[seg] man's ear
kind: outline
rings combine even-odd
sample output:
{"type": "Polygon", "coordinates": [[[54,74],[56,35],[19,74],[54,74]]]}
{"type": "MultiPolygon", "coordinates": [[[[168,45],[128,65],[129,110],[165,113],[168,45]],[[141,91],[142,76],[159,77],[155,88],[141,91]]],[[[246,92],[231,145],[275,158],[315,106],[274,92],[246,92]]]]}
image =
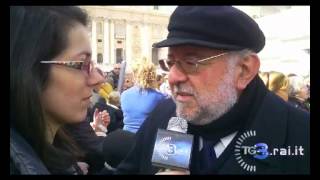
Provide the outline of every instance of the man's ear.
{"type": "Polygon", "coordinates": [[[238,75],[236,81],[236,86],[237,90],[241,91],[244,90],[251,81],[258,73],[260,66],[260,62],[259,57],[254,53],[252,53],[244,57],[239,61],[238,68],[238,75]]]}

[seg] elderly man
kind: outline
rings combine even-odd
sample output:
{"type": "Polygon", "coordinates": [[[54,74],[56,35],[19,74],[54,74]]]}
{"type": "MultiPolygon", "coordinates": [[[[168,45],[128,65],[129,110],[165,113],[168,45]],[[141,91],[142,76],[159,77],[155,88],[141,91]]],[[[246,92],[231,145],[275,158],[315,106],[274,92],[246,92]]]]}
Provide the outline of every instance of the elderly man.
{"type": "MultiPolygon", "coordinates": [[[[153,174],[159,172],[159,168],[152,165],[151,161],[157,129],[166,129],[170,118],[176,116],[188,120],[188,134],[194,135],[194,140],[189,168],[185,173],[196,174],[298,174],[309,173],[309,160],[310,156],[309,147],[309,114],[293,108],[281,99],[267,90],[258,74],[260,63],[257,53],[265,46],[265,36],[253,19],[241,11],[233,7],[187,6],[179,6],[171,15],[168,27],[169,33],[167,39],[154,45],[154,47],[169,47],[168,58],[165,63],[169,72],[169,82],[172,92],[172,98],[158,105],[141,127],[136,136],[137,140],[135,146],[127,157],[118,168],[118,173],[126,173],[153,174]]],[[[183,174],[183,171],[166,171],[159,174],[183,174]]]]}

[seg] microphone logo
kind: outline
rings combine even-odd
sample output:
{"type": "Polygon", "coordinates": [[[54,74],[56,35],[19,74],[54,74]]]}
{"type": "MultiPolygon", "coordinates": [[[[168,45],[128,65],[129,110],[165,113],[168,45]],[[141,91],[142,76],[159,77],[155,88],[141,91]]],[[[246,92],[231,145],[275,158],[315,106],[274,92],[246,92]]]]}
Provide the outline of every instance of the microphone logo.
{"type": "Polygon", "coordinates": [[[164,160],[168,160],[169,156],[171,155],[175,155],[177,151],[176,149],[177,149],[175,144],[171,143],[171,138],[172,137],[169,136],[161,138],[158,145],[157,146],[158,148],[156,150],[159,156],[164,160]]]}
{"type": "Polygon", "coordinates": [[[193,135],[187,134],[187,121],[181,118],[177,117],[172,117],[168,123],[167,129],[158,129],[157,135],[155,141],[154,148],[152,156],[152,164],[155,166],[177,169],[188,169],[189,167],[191,155],[193,140],[193,135]]]}

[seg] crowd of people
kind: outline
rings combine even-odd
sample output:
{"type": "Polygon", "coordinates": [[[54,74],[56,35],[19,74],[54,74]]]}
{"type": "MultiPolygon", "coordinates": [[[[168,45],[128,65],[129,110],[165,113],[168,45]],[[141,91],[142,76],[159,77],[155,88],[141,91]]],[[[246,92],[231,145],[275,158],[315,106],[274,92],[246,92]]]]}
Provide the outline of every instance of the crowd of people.
{"type": "Polygon", "coordinates": [[[286,75],[280,72],[259,72],[260,60],[257,53],[263,49],[265,42],[264,34],[254,20],[241,11],[233,7],[178,6],[171,16],[168,27],[169,34],[166,40],[154,44],[155,48],[168,47],[168,59],[160,60],[158,68],[148,58],[135,59],[131,72],[125,74],[123,84],[119,85],[121,64],[114,64],[112,72],[103,72],[92,63],[90,42],[87,29],[88,15],[78,7],[67,6],[51,7],[16,6],[10,8],[10,174],[179,174],[246,174],[233,158],[232,149],[241,133],[249,129],[258,130],[260,140],[264,140],[271,146],[303,145],[305,149],[305,156],[291,159],[272,159],[267,165],[263,162],[257,162],[258,174],[309,173],[310,82],[294,74],[286,75]],[[169,119],[178,116],[188,121],[188,134],[194,135],[194,146],[188,171],[170,170],[164,172],[152,165],[151,158],[156,133],[158,128],[166,129],[169,119]],[[215,160],[211,159],[212,153],[208,155],[204,152],[214,152],[215,160]],[[157,68],[161,69],[166,74],[157,74],[157,68]],[[224,144],[226,138],[228,143],[224,144]]]}
{"type": "Polygon", "coordinates": [[[259,73],[260,76],[264,83],[268,89],[276,94],[280,97],[285,101],[297,108],[310,112],[310,81],[308,78],[304,78],[295,74],[291,73],[287,75],[283,73],[275,71],[271,71],[269,72],[263,72],[259,73]]]}

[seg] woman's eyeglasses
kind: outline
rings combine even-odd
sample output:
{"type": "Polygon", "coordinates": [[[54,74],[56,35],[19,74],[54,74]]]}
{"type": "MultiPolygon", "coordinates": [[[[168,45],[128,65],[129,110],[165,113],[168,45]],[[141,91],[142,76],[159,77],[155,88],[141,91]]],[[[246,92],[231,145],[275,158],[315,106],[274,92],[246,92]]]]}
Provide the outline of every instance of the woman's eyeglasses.
{"type": "Polygon", "coordinates": [[[94,68],[93,63],[92,61],[40,61],[40,63],[45,64],[52,64],[61,65],[71,68],[84,71],[89,74],[91,73],[94,68]]]}

